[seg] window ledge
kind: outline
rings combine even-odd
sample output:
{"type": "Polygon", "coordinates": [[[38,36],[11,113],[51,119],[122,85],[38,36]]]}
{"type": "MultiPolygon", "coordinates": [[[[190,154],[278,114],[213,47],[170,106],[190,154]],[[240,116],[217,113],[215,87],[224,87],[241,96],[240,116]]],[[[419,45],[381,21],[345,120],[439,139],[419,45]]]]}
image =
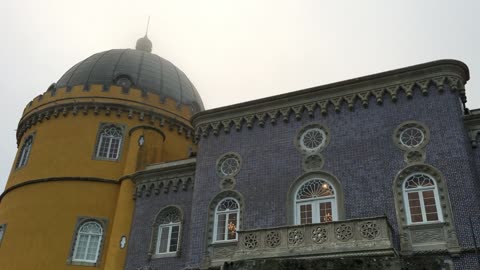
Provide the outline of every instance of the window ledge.
{"type": "Polygon", "coordinates": [[[439,228],[444,226],[447,224],[444,222],[431,222],[429,223],[420,223],[414,224],[416,223],[406,225],[407,228],[413,228],[411,229],[418,228],[439,228]]]}
{"type": "Polygon", "coordinates": [[[76,261],[72,261],[68,264],[78,266],[87,266],[96,267],[97,265],[97,263],[95,262],[90,262],[76,261]]]}
{"type": "Polygon", "coordinates": [[[156,254],[152,255],[152,257],[150,258],[154,259],[165,258],[178,257],[178,252],[171,252],[173,253],[168,253],[156,254]]]}
{"type": "Polygon", "coordinates": [[[209,246],[213,246],[217,247],[222,246],[236,246],[238,242],[238,239],[235,240],[221,241],[214,242],[209,244],[209,246]]]}

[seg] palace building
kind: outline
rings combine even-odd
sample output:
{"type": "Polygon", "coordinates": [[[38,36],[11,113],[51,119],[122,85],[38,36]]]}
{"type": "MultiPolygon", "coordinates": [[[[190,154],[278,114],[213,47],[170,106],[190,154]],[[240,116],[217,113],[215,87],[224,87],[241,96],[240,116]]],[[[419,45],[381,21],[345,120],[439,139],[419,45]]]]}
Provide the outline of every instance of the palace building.
{"type": "Polygon", "coordinates": [[[200,95],[185,74],[169,61],[153,53],[151,41],[145,36],[137,41],[136,49],[113,49],[95,54],[75,65],[43,93],[28,103],[18,124],[17,137],[18,149],[5,190],[0,197],[0,268],[10,270],[39,269],[172,270],[195,269],[255,270],[306,269],[392,269],[429,270],[480,269],[480,153],[477,147],[480,130],[480,111],[466,108],[465,85],[469,79],[468,66],[457,60],[441,60],[205,111],[200,95]]]}

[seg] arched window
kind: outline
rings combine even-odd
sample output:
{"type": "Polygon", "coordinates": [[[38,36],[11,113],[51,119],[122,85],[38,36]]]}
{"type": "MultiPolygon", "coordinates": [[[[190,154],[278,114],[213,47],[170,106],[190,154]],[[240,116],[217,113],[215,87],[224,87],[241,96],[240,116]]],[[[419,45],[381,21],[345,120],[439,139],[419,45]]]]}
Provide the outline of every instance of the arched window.
{"type": "Polygon", "coordinates": [[[408,225],[409,224],[425,223],[434,222],[439,222],[443,221],[436,182],[435,182],[434,178],[427,174],[423,173],[414,173],[406,178],[403,185],[403,193],[408,225]]]}
{"type": "Polygon", "coordinates": [[[215,210],[214,231],[214,242],[223,241],[228,241],[237,240],[237,231],[239,228],[239,217],[240,209],[239,204],[237,200],[233,198],[225,198],[218,203],[215,210]]]}
{"type": "Polygon", "coordinates": [[[338,220],[336,197],[336,193],[334,187],[326,180],[319,178],[311,178],[299,187],[295,194],[295,224],[305,224],[329,222],[338,220]]]}
{"type": "Polygon", "coordinates": [[[97,222],[93,221],[89,221],[82,224],[79,228],[77,232],[72,261],[75,262],[96,263],[100,252],[100,247],[102,239],[103,234],[103,230],[102,226],[97,222]]]}
{"type": "Polygon", "coordinates": [[[31,151],[31,149],[33,142],[33,135],[29,135],[25,140],[22,146],[21,151],[18,157],[16,165],[16,168],[20,168],[26,165],[27,162],[31,151]]]}
{"type": "Polygon", "coordinates": [[[181,212],[175,207],[169,207],[164,210],[162,210],[157,218],[158,230],[156,249],[155,254],[164,254],[175,253],[178,251],[180,239],[181,219],[181,212]]]}
{"type": "Polygon", "coordinates": [[[123,132],[122,128],[114,125],[107,125],[101,127],[97,144],[96,153],[96,157],[102,159],[108,159],[115,160],[119,158],[120,151],[123,137],[123,132]]]}

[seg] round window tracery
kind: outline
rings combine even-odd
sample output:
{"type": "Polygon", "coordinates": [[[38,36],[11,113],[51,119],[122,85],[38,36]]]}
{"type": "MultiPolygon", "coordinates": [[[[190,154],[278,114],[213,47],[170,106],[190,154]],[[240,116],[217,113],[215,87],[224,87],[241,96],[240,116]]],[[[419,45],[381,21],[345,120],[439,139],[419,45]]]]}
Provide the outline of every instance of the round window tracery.
{"type": "Polygon", "coordinates": [[[239,156],[237,154],[233,153],[228,153],[224,155],[217,161],[217,173],[222,177],[231,177],[235,176],[239,172],[241,165],[241,160],[239,156]]]}
{"type": "Polygon", "coordinates": [[[422,148],[428,143],[429,139],[429,130],[423,124],[416,121],[408,121],[403,123],[397,127],[394,133],[393,138],[397,146],[403,150],[408,151],[417,150],[422,148]]]}
{"type": "Polygon", "coordinates": [[[309,151],[314,151],[320,148],[325,142],[325,132],[319,128],[312,128],[307,130],[301,135],[300,142],[301,147],[309,151]]]}
{"type": "Polygon", "coordinates": [[[328,182],[321,179],[312,179],[301,186],[298,191],[296,197],[297,200],[305,200],[309,199],[329,196],[333,196],[334,194],[334,190],[332,186],[328,182]]]}
{"type": "Polygon", "coordinates": [[[300,129],[295,138],[294,144],[295,144],[298,150],[307,154],[307,155],[320,152],[328,143],[329,139],[329,134],[328,130],[323,126],[319,124],[310,124],[300,129]]]}
{"type": "Polygon", "coordinates": [[[405,146],[412,148],[421,145],[425,138],[423,131],[416,127],[409,127],[401,132],[400,135],[400,142],[405,146]]]}

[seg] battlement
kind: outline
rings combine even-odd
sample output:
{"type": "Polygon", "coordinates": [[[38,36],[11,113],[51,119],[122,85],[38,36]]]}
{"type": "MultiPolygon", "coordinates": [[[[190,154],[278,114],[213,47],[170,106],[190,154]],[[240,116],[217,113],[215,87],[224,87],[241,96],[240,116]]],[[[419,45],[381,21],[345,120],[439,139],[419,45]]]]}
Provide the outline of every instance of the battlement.
{"type": "Polygon", "coordinates": [[[190,119],[193,114],[199,111],[199,106],[195,104],[188,105],[184,104],[178,104],[174,99],[167,96],[161,96],[155,93],[135,88],[124,88],[120,86],[113,85],[106,87],[102,85],[95,84],[88,87],[81,85],[75,86],[71,88],[64,87],[57,90],[53,83],[44,93],[39,95],[29,102],[25,108],[22,115],[22,120],[35,111],[41,110],[53,105],[57,105],[66,102],[71,103],[73,98],[73,103],[80,102],[90,102],[107,99],[112,102],[136,104],[136,106],[145,106],[149,109],[159,109],[177,115],[181,116],[186,119],[190,119]]]}

